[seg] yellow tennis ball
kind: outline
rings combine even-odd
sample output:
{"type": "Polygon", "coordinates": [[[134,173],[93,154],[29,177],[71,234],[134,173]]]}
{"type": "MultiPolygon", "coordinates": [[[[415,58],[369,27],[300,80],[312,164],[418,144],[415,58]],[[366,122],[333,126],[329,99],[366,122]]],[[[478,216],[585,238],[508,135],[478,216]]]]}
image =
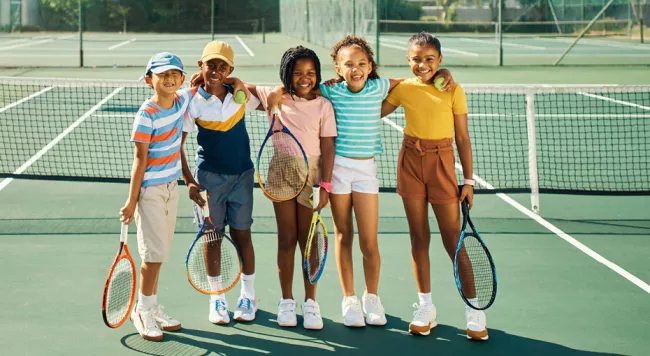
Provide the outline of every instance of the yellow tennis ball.
{"type": "Polygon", "coordinates": [[[445,78],[443,77],[438,77],[434,82],[434,87],[440,91],[442,91],[445,89],[442,86],[443,81],[444,83],[445,78]]]}
{"type": "Polygon", "coordinates": [[[234,101],[238,104],[245,104],[246,102],[246,96],[243,90],[238,90],[236,94],[235,93],[234,101]]]}

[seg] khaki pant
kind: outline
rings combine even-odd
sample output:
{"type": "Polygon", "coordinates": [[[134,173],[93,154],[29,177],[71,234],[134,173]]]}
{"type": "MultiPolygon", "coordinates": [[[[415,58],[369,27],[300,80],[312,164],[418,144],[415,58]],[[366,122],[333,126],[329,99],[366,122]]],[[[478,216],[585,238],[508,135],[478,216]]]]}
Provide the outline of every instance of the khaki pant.
{"type": "Polygon", "coordinates": [[[178,187],[177,180],[169,183],[153,186],[142,187],[140,193],[135,215],[135,220],[137,227],[137,232],[138,248],[140,256],[143,262],[161,263],[166,261],[170,250],[174,233],[177,215],[178,205],[178,187]]]}

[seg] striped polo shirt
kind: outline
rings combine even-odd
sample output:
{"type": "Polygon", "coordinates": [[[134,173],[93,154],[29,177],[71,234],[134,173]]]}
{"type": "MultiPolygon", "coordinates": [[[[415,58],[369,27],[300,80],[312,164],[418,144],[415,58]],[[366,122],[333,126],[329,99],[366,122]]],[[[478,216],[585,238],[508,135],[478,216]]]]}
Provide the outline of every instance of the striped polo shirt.
{"type": "Polygon", "coordinates": [[[217,174],[236,175],[253,168],[250,149],[250,141],[245,122],[245,112],[254,110],[259,106],[260,102],[256,97],[252,96],[246,105],[236,103],[232,94],[234,88],[232,86],[224,85],[228,91],[223,102],[217,97],[205,91],[203,87],[199,87],[197,93],[191,101],[183,130],[191,133],[195,127],[198,131],[197,138],[198,147],[197,152],[197,168],[217,174]]]}
{"type": "Polygon", "coordinates": [[[324,97],[330,100],[335,110],[337,131],[338,135],[335,141],[335,150],[337,155],[349,157],[370,157],[383,153],[380,132],[381,109],[382,103],[388,94],[390,83],[388,79],[382,78],[367,81],[363,89],[357,93],[353,93],[348,90],[346,82],[337,83],[331,87],[321,84],[320,88],[324,97]]]}
{"type": "Polygon", "coordinates": [[[149,99],[143,103],[135,117],[131,139],[132,142],[148,143],[149,147],[147,161],[147,165],[142,186],[153,186],[171,182],[181,177],[182,169],[180,157],[181,140],[185,114],[190,102],[192,94],[190,88],[177,91],[173,106],[169,109],[164,109],[154,103],[149,99]]]}

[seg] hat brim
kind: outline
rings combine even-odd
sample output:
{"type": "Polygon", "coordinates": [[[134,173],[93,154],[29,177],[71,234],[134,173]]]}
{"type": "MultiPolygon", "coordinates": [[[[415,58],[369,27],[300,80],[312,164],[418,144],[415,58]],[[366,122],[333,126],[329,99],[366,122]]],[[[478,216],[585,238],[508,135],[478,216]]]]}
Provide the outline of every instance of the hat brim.
{"type": "Polygon", "coordinates": [[[164,65],[166,66],[162,66],[154,68],[150,70],[152,73],[159,74],[166,72],[170,70],[177,70],[183,72],[181,73],[186,73],[183,69],[175,65],[164,65]]]}
{"type": "Polygon", "coordinates": [[[201,58],[201,61],[204,63],[209,61],[213,59],[218,59],[222,60],[228,64],[229,66],[234,67],[234,63],[228,59],[224,56],[219,54],[209,54],[201,58]]]}

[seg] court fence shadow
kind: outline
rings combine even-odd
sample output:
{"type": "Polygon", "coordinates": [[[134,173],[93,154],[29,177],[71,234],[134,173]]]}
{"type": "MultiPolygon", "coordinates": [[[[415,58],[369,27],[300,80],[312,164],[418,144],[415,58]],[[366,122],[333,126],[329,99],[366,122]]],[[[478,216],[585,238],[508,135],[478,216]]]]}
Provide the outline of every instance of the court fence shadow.
{"type": "Polygon", "coordinates": [[[232,323],[228,326],[220,326],[206,325],[205,329],[184,329],[175,333],[166,333],[163,342],[152,342],[144,340],[136,333],[124,336],[121,341],[126,348],[147,355],[249,355],[253,354],[294,355],[307,354],[311,356],[320,355],[397,355],[434,354],[438,356],[445,355],[469,355],[473,354],[487,356],[507,355],[554,356],[613,356],[617,354],[579,350],[554,343],[516,335],[497,329],[490,329],[490,340],[483,342],[466,340],[465,331],[448,325],[438,325],[428,337],[420,337],[409,334],[407,321],[388,315],[388,324],[383,327],[348,328],[340,323],[324,318],[324,329],[320,331],[306,330],[301,327],[302,320],[299,315],[298,328],[281,328],[275,321],[276,314],[259,309],[255,324],[244,324],[232,323]],[[220,332],[224,328],[236,328],[236,331],[220,332]]]}

